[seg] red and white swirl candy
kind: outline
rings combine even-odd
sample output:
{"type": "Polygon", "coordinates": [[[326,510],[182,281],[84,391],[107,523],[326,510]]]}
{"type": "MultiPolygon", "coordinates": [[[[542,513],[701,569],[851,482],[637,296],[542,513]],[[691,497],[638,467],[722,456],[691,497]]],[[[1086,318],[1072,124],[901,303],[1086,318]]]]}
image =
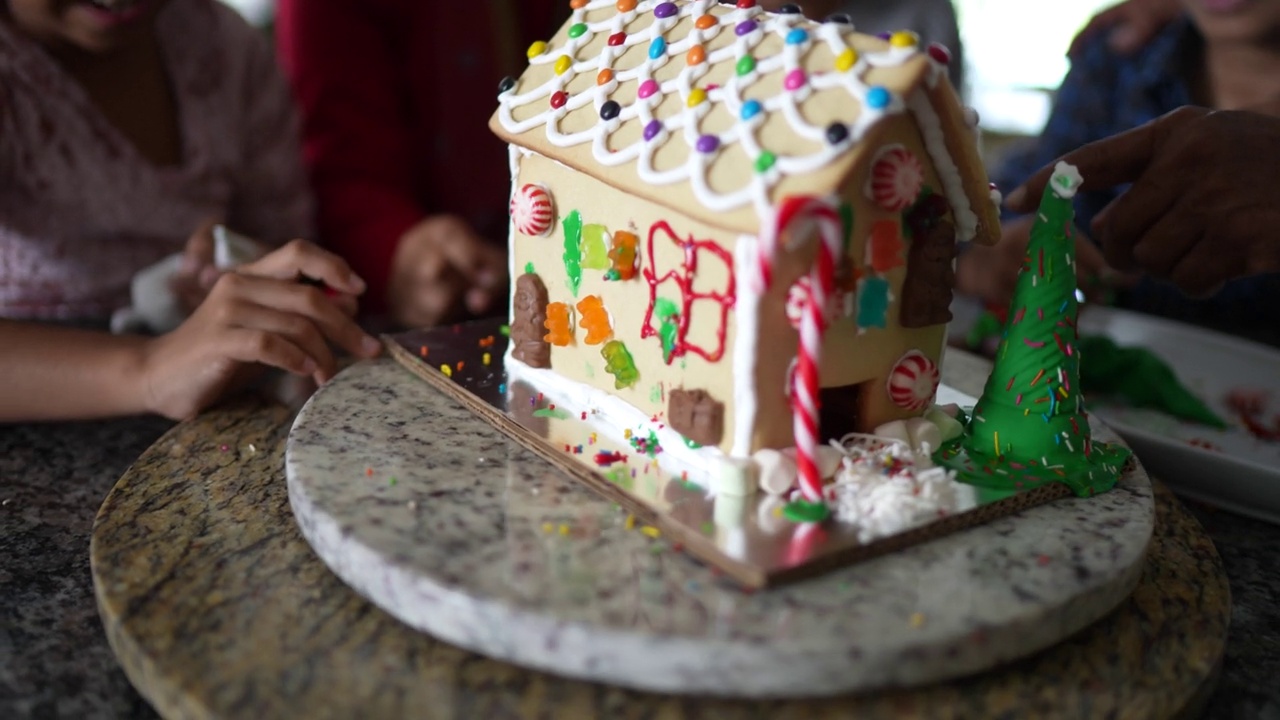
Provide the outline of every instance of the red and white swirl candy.
{"type": "MultiPolygon", "coordinates": [[[[792,327],[798,329],[803,319],[805,307],[810,296],[811,281],[808,276],[802,276],[789,289],[785,305],[785,313],[792,327]]],[[[825,317],[828,324],[841,317],[844,312],[845,300],[845,294],[836,288],[828,296],[825,317]]]]}
{"type": "Polygon", "coordinates": [[[551,230],[554,219],[554,205],[550,194],[545,187],[535,184],[526,184],[513,194],[510,203],[510,212],[516,228],[522,234],[533,236],[546,236],[551,230]]]}
{"type": "Polygon", "coordinates": [[[895,365],[890,374],[887,385],[888,394],[896,406],[911,410],[920,410],[926,407],[933,399],[940,381],[940,374],[936,363],[919,351],[913,350],[904,355],[895,365]]]}
{"type": "Polygon", "coordinates": [[[874,160],[867,189],[870,197],[880,208],[892,212],[899,212],[909,207],[916,201],[923,186],[924,178],[924,170],[920,161],[916,156],[901,145],[892,145],[881,150],[874,160]]]}

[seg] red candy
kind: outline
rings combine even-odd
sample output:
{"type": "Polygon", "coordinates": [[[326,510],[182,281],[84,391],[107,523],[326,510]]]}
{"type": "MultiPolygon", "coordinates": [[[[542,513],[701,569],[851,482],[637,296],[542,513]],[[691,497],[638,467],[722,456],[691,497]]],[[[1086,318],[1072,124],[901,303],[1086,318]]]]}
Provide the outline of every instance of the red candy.
{"type": "Polygon", "coordinates": [[[559,109],[566,105],[568,98],[568,94],[564,91],[557,91],[550,97],[550,104],[553,109],[559,109]]]}
{"type": "Polygon", "coordinates": [[[614,47],[621,46],[625,43],[627,36],[626,32],[616,32],[608,37],[607,44],[614,47]]]}
{"type": "Polygon", "coordinates": [[[755,0],[737,0],[736,7],[740,9],[748,9],[756,7],[757,2],[756,4],[755,0]]]}
{"type": "Polygon", "coordinates": [[[930,58],[939,63],[945,65],[950,64],[952,58],[952,54],[946,46],[936,42],[928,44],[927,52],[930,58]]]}

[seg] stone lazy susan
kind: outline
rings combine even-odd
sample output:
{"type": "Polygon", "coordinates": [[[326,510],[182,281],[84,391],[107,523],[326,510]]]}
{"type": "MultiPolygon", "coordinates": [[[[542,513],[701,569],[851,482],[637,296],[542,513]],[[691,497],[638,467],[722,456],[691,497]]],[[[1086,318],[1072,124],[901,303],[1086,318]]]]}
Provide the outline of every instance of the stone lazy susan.
{"type": "Polygon", "coordinates": [[[981,671],[1052,645],[1098,619],[1126,597],[1138,580],[1155,518],[1150,481],[1136,463],[1114,491],[1089,500],[1062,499],[796,584],[755,592],[747,592],[668,544],[629,527],[626,514],[488,424],[461,403],[388,363],[355,365],[317,393],[296,419],[285,452],[291,506],[302,532],[319,557],[353,589],[413,628],[490,657],[570,677],[658,692],[747,697],[806,697],[925,683],[981,671]]]}

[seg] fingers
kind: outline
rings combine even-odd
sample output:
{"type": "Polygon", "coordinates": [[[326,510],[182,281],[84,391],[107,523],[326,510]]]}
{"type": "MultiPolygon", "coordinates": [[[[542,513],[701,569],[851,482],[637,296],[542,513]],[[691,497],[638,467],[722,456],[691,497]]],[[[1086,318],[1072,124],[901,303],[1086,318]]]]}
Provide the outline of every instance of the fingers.
{"type": "Polygon", "coordinates": [[[1137,180],[1161,153],[1171,136],[1191,123],[1203,117],[1208,111],[1201,108],[1183,107],[1131,130],[1087,144],[1040,169],[1021,186],[1010,193],[1006,199],[1006,206],[1017,212],[1033,212],[1036,208],[1058,161],[1076,166],[1083,179],[1080,192],[1108,188],[1137,180]]]}
{"type": "Polygon", "coordinates": [[[194,275],[213,263],[214,251],[213,227],[217,224],[216,220],[210,219],[203,222],[188,239],[183,249],[181,272],[187,274],[194,275]]]}
{"type": "Polygon", "coordinates": [[[225,348],[227,355],[238,362],[247,363],[256,363],[278,368],[297,375],[310,376],[318,372],[319,366],[302,348],[280,335],[265,330],[253,328],[236,327],[230,329],[225,348]]]}
{"type": "MultiPolygon", "coordinates": [[[[1136,245],[1158,226],[1155,242],[1162,242],[1161,238],[1171,232],[1181,235],[1181,229],[1167,220],[1171,216],[1177,216],[1176,207],[1182,187],[1172,180],[1176,175],[1159,172],[1154,166],[1152,171],[1145,174],[1124,193],[1107,205],[1093,220],[1092,229],[1102,246],[1106,260],[1111,266],[1124,271],[1133,271],[1147,265],[1135,255],[1136,245]]],[[[1166,253],[1157,247],[1149,246],[1143,250],[1145,255],[1161,261],[1166,253]]],[[[1178,248],[1168,248],[1169,252],[1185,252],[1185,245],[1178,248]]]]}
{"type": "Polygon", "coordinates": [[[1244,273],[1238,258],[1215,248],[1212,242],[1201,241],[1189,252],[1185,254],[1167,275],[1168,279],[1183,292],[1192,298],[1203,299],[1215,295],[1231,279],[1244,273]]]}
{"type": "Polygon", "coordinates": [[[259,260],[241,267],[238,272],[245,274],[291,281],[301,276],[321,281],[337,291],[355,295],[361,295],[366,289],[366,283],[354,273],[346,262],[339,257],[305,241],[295,240],[259,260]]]}
{"type": "Polygon", "coordinates": [[[240,301],[227,311],[238,320],[238,328],[261,331],[283,338],[303,352],[311,362],[314,369],[304,374],[316,374],[319,381],[323,382],[336,374],[336,360],[323,335],[314,322],[301,315],[283,311],[267,306],[252,306],[246,301],[240,301]]]}
{"type": "Polygon", "coordinates": [[[1175,268],[1197,244],[1203,241],[1204,228],[1175,208],[1157,219],[1132,245],[1131,255],[1134,266],[1157,278],[1169,278],[1175,268]]]}

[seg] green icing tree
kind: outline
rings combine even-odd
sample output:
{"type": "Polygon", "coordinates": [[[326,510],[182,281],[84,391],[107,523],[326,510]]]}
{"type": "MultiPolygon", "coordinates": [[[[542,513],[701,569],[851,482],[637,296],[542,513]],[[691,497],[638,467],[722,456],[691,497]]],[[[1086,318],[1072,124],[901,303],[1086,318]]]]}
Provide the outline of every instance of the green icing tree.
{"type": "Polygon", "coordinates": [[[1042,198],[992,371],[960,442],[939,452],[939,463],[955,469],[960,480],[994,490],[1030,489],[1049,482],[1065,482],[1079,495],[1088,495],[1112,488],[1129,453],[1122,447],[1094,443],[1081,399],[1080,362],[1076,324],[1077,315],[1073,197],[1082,180],[1074,167],[1059,163],[1042,198]]]}

